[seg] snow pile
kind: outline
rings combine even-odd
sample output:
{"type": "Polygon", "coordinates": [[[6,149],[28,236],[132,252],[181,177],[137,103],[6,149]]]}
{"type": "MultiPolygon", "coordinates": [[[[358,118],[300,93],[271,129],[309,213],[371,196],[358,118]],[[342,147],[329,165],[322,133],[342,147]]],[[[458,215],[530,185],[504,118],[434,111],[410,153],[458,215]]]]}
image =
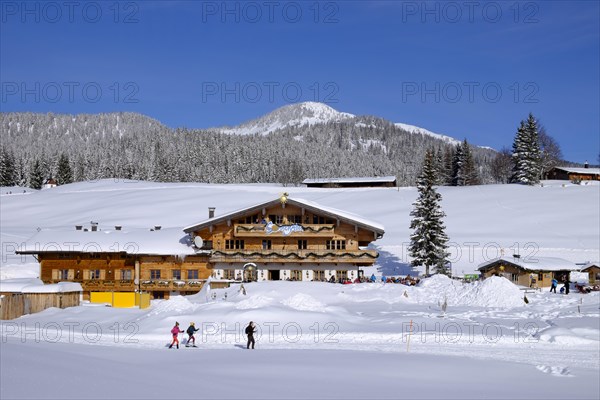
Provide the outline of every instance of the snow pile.
{"type": "Polygon", "coordinates": [[[471,283],[464,283],[453,280],[446,276],[438,274],[423,280],[416,289],[408,292],[409,298],[411,294],[416,298],[418,303],[436,303],[441,304],[445,302],[449,305],[456,306],[467,306],[488,307],[509,308],[524,306],[523,294],[518,287],[505,278],[501,277],[491,277],[484,280],[471,283]]]}
{"type": "Polygon", "coordinates": [[[153,302],[153,310],[147,316],[154,316],[164,314],[173,314],[182,313],[193,312],[198,306],[189,301],[186,297],[180,296],[172,296],[169,300],[165,300],[158,302],[153,302]],[[158,304],[154,306],[155,303],[159,303],[158,304]]]}
{"type": "Polygon", "coordinates": [[[273,303],[273,298],[258,294],[260,295],[254,295],[237,303],[235,307],[238,309],[255,309],[264,307],[269,305],[273,303]]]}
{"type": "Polygon", "coordinates": [[[482,281],[475,282],[467,285],[467,292],[458,300],[458,304],[463,305],[467,305],[487,307],[496,307],[509,308],[523,306],[524,304],[523,294],[519,288],[507,279],[503,277],[492,276],[482,281]]]}
{"type": "Polygon", "coordinates": [[[280,302],[284,305],[299,311],[310,311],[323,312],[325,308],[325,305],[313,297],[307,294],[302,293],[298,293],[293,296],[283,300],[280,302]]]}

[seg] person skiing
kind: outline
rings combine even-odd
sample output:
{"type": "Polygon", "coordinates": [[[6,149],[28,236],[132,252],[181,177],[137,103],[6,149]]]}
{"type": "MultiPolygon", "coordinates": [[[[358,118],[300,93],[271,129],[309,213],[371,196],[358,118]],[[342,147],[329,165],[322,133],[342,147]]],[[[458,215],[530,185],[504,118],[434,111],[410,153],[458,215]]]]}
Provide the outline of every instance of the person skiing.
{"type": "Polygon", "coordinates": [[[190,326],[187,328],[186,332],[188,335],[188,339],[186,344],[186,348],[190,346],[190,342],[192,343],[192,347],[197,347],[195,344],[195,340],[194,333],[200,330],[197,328],[195,328],[195,324],[194,322],[190,322],[190,326]]]}
{"type": "Polygon", "coordinates": [[[254,349],[255,343],[254,334],[256,331],[254,322],[250,321],[250,322],[247,327],[246,326],[245,332],[248,338],[247,347],[247,349],[250,349],[250,344],[252,344],[252,349],[254,349]]]}
{"type": "Polygon", "coordinates": [[[558,284],[558,280],[555,278],[553,278],[551,282],[551,285],[550,292],[554,292],[556,295],[556,289],[558,284]]]}
{"type": "Polygon", "coordinates": [[[179,349],[179,345],[178,334],[183,333],[185,332],[179,328],[179,324],[180,323],[176,322],[174,327],[172,328],[171,333],[173,337],[173,339],[170,345],[169,344],[169,349],[173,347],[174,344],[176,344],[177,349],[179,349]]]}

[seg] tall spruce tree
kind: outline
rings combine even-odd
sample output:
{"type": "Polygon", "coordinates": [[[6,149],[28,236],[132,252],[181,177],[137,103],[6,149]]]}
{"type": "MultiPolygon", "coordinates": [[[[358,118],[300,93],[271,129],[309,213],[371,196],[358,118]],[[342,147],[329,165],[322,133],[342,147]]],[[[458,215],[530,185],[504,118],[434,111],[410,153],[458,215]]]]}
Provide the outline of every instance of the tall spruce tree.
{"type": "Polygon", "coordinates": [[[521,121],[514,140],[512,157],[514,162],[513,171],[511,182],[532,185],[539,183],[540,179],[540,170],[541,166],[540,149],[537,122],[534,116],[530,112],[527,121],[521,121]]]}
{"type": "Polygon", "coordinates": [[[70,164],[69,159],[67,155],[63,153],[60,156],[57,165],[57,172],[56,179],[58,185],[68,184],[73,182],[73,173],[70,164]]]}
{"type": "Polygon", "coordinates": [[[447,243],[448,239],[442,219],[445,215],[440,206],[442,198],[434,187],[436,176],[434,165],[434,154],[430,151],[426,151],[425,158],[422,171],[417,181],[417,188],[419,196],[413,204],[413,209],[410,214],[413,218],[410,227],[414,231],[410,239],[409,253],[412,258],[412,266],[425,266],[427,276],[429,274],[432,267],[436,273],[449,274],[450,272],[447,267],[448,261],[447,243]]]}
{"type": "Polygon", "coordinates": [[[42,167],[40,161],[36,159],[30,171],[29,180],[29,186],[34,189],[41,189],[44,183],[45,175],[42,167]]]}
{"type": "Polygon", "coordinates": [[[16,183],[15,164],[15,160],[13,154],[2,147],[0,150],[0,186],[14,186],[16,183]]]}

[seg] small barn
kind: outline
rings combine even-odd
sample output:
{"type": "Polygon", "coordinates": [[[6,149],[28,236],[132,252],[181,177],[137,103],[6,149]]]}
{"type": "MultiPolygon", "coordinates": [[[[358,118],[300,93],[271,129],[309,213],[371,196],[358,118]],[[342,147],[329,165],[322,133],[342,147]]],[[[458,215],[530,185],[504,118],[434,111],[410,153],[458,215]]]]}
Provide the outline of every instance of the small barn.
{"type": "Polygon", "coordinates": [[[596,181],[600,180],[600,168],[591,168],[587,167],[582,168],[572,167],[556,167],[549,171],[546,179],[555,180],[582,181],[596,181]]]}
{"type": "Polygon", "coordinates": [[[493,259],[485,262],[479,265],[478,269],[482,274],[484,278],[492,276],[501,276],[505,277],[517,285],[527,286],[542,287],[550,287],[552,279],[556,279],[561,282],[570,277],[571,271],[578,271],[579,267],[574,263],[560,258],[548,257],[530,257],[522,258],[517,255],[510,257],[502,257],[493,259]]]}
{"type": "Polygon", "coordinates": [[[589,283],[590,285],[594,285],[600,283],[600,268],[599,263],[587,263],[582,267],[581,272],[588,273],[589,277],[589,283]]]}
{"type": "Polygon", "coordinates": [[[54,178],[50,178],[46,180],[43,186],[43,189],[46,189],[55,187],[59,184],[57,182],[54,178]]]}
{"type": "Polygon", "coordinates": [[[321,188],[341,188],[364,187],[395,187],[397,184],[397,180],[395,176],[385,176],[383,177],[357,177],[335,178],[305,179],[302,183],[308,187],[321,188]]]}
{"type": "Polygon", "coordinates": [[[70,282],[62,282],[55,284],[45,285],[40,279],[5,279],[0,282],[0,319],[5,320],[15,319],[23,315],[35,313],[39,312],[51,307],[64,308],[76,306],[80,305],[82,290],[81,284],[70,282]]]}

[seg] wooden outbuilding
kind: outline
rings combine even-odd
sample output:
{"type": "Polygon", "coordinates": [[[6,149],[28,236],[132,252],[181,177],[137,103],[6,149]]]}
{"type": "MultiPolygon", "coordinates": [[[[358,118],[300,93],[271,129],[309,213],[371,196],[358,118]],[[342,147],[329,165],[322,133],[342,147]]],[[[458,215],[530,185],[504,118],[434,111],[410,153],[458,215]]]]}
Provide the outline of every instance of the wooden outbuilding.
{"type": "Polygon", "coordinates": [[[0,319],[5,320],[15,319],[23,315],[35,313],[39,312],[51,307],[62,308],[77,306],[80,304],[82,288],[79,284],[68,282],[46,285],[40,279],[8,279],[0,282],[0,319]]]}
{"type": "Polygon", "coordinates": [[[533,257],[522,258],[517,255],[510,257],[502,257],[493,259],[485,262],[479,265],[478,269],[482,274],[484,278],[492,276],[503,276],[518,285],[530,287],[550,287],[552,279],[557,279],[560,283],[566,279],[570,279],[570,272],[579,270],[578,266],[573,263],[563,259],[548,257],[533,257]]]}
{"type": "Polygon", "coordinates": [[[306,179],[302,183],[308,187],[321,188],[347,188],[370,187],[397,187],[397,180],[395,176],[385,176],[383,177],[359,177],[337,178],[306,179]]]}
{"type": "Polygon", "coordinates": [[[587,263],[582,267],[581,272],[588,273],[589,275],[589,283],[590,285],[594,285],[600,283],[600,268],[599,263],[587,263]]]}
{"type": "Polygon", "coordinates": [[[592,168],[586,167],[582,168],[572,167],[555,167],[547,174],[547,179],[554,180],[582,181],[596,181],[600,180],[600,168],[592,168]]]}

